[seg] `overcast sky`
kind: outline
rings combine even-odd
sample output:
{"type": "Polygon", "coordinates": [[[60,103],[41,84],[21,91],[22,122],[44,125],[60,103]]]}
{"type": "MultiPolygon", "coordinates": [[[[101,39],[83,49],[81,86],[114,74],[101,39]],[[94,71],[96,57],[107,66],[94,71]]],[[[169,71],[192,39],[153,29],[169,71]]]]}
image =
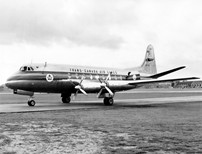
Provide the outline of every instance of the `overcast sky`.
{"type": "Polygon", "coordinates": [[[179,76],[197,76],[202,77],[202,0],[19,0],[0,0],[0,53],[1,57],[0,64],[0,83],[4,81],[10,75],[19,69],[20,66],[25,63],[34,63],[43,62],[62,64],[68,64],[109,67],[121,68],[134,67],[140,65],[144,58],[147,45],[153,44],[157,63],[158,72],[184,65],[188,67],[177,73],[172,74],[176,77],[179,76]]]}

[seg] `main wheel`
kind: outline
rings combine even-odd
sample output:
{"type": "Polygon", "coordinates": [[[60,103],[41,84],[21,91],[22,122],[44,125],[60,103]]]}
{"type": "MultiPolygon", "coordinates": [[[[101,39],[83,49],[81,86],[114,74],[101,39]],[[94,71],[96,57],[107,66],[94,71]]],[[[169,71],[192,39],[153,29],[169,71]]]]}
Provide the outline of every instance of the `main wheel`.
{"type": "Polygon", "coordinates": [[[29,106],[35,106],[35,104],[36,104],[34,100],[29,100],[28,103],[29,106]]]}
{"type": "Polygon", "coordinates": [[[113,98],[111,97],[105,97],[103,101],[104,103],[104,105],[108,106],[112,106],[114,102],[113,98]]]}
{"type": "Polygon", "coordinates": [[[70,103],[71,99],[70,97],[62,97],[62,102],[65,103],[70,103]]]}

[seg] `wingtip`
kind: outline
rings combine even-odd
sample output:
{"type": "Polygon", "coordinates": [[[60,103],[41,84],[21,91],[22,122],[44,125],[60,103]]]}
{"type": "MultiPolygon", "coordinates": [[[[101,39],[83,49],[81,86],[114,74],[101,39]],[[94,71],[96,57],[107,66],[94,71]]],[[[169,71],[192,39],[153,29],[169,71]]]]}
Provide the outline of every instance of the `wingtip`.
{"type": "Polygon", "coordinates": [[[186,68],[186,66],[182,66],[175,68],[178,69],[180,69],[178,70],[186,68]]]}
{"type": "Polygon", "coordinates": [[[192,77],[195,79],[200,79],[200,77],[192,77]]]}

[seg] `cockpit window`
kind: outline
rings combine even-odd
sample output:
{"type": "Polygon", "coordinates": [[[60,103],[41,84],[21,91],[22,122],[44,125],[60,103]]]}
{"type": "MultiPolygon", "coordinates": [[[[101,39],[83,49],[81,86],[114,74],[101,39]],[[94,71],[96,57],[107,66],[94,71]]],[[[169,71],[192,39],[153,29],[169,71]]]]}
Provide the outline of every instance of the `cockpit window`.
{"type": "Polygon", "coordinates": [[[28,69],[26,68],[28,67],[24,66],[19,69],[22,71],[26,71],[28,69]]]}
{"type": "Polygon", "coordinates": [[[22,66],[20,69],[20,71],[33,71],[34,69],[32,67],[28,66],[22,66]]]}

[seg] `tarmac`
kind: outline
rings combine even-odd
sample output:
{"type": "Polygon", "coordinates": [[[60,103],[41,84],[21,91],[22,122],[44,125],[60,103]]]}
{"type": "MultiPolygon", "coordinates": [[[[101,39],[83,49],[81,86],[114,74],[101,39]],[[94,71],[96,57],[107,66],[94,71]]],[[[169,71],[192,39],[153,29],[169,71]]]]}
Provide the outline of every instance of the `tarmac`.
{"type": "Polygon", "coordinates": [[[149,153],[162,154],[167,153],[171,154],[180,153],[202,153],[202,89],[139,89],[135,90],[116,93],[113,106],[104,106],[103,99],[97,99],[95,94],[89,94],[87,97],[81,94],[77,96],[75,100],[72,100],[70,104],[62,104],[60,94],[36,94],[34,98],[36,104],[33,108],[27,105],[28,96],[21,96],[10,93],[0,93],[0,153],[20,154],[35,153],[45,154],[49,153],[64,154],[71,153],[92,154],[99,153],[108,154],[113,153],[120,154],[149,153]]]}
{"type": "MultiPolygon", "coordinates": [[[[28,106],[26,100],[27,102],[27,97],[15,95],[11,93],[0,93],[0,113],[21,112],[28,112],[45,111],[68,110],[84,109],[97,108],[108,108],[103,105],[102,99],[97,99],[95,95],[90,95],[87,97],[80,95],[76,100],[72,100],[70,104],[65,104],[61,103],[60,99],[60,95],[56,94],[36,94],[35,97],[36,105],[33,107],[28,106]]],[[[198,102],[202,102],[202,90],[176,90],[171,89],[167,90],[136,90],[125,92],[117,93],[114,99],[114,105],[111,107],[126,106],[142,106],[146,105],[165,104],[175,103],[198,102]]]]}

